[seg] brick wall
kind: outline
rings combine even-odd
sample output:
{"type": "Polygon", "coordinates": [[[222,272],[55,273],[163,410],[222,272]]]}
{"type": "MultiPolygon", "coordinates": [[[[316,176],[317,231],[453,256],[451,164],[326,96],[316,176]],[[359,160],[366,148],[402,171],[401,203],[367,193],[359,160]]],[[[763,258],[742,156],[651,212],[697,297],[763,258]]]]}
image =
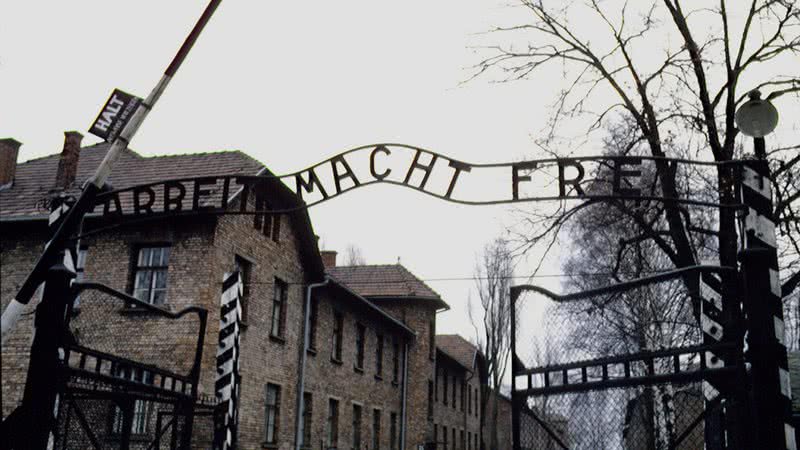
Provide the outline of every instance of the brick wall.
{"type": "Polygon", "coordinates": [[[423,301],[382,300],[377,304],[417,333],[416,338],[409,348],[408,365],[409,381],[408,379],[406,449],[416,449],[418,445],[429,441],[432,437],[433,430],[432,423],[428,418],[427,410],[428,404],[428,381],[433,379],[435,362],[430,356],[430,334],[435,332],[435,328],[431,331],[430,326],[431,319],[435,321],[435,308],[423,301]]]}
{"type": "MultiPolygon", "coordinates": [[[[43,223],[32,225],[4,223],[0,225],[0,283],[0,296],[3,312],[17,291],[34,265],[38,256],[42,251],[47,234],[46,225],[43,223]]],[[[2,368],[2,414],[4,418],[17,406],[22,396],[28,364],[28,356],[32,338],[33,317],[30,313],[34,310],[39,298],[38,296],[27,306],[15,329],[2,345],[2,357],[0,361],[2,368]]]]}
{"type": "Polygon", "coordinates": [[[479,406],[481,402],[475,402],[475,391],[479,389],[480,384],[478,374],[468,371],[462,366],[440,354],[437,358],[436,377],[434,401],[434,415],[433,422],[437,429],[437,442],[441,443],[445,441],[443,433],[446,426],[447,432],[448,450],[463,450],[480,448],[475,446],[476,438],[480,432],[479,406]],[[456,385],[456,395],[454,404],[453,391],[454,380],[456,385]],[[465,386],[472,394],[461,393],[465,386]],[[456,441],[454,447],[453,432],[454,428],[456,432],[456,441]],[[464,434],[464,444],[462,447],[461,434],[462,430],[464,434]],[[471,399],[473,403],[471,407],[468,403],[471,399]],[[446,397],[444,391],[446,385],[447,390],[446,397]],[[443,381],[446,375],[448,382],[443,381]],[[462,410],[462,394],[463,396],[463,409],[462,410]]]}

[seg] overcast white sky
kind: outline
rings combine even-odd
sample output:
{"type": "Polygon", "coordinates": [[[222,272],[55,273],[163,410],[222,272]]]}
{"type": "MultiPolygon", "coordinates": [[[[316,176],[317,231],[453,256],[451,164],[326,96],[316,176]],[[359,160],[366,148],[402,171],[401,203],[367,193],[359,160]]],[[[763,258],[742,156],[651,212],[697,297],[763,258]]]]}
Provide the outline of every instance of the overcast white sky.
{"type": "MultiPolygon", "coordinates": [[[[530,84],[504,85],[478,81],[459,86],[477,59],[468,48],[473,33],[484,31],[510,10],[498,2],[469,0],[413,1],[399,2],[347,1],[331,2],[223,2],[179,72],[131,144],[138,153],[149,155],[240,149],[260,160],[278,174],[298,170],[351,147],[380,142],[398,142],[424,147],[464,161],[489,162],[519,159],[533,152],[530,134],[544,125],[542,89],[530,84]]],[[[114,87],[145,98],[205,6],[206,0],[140,1],[134,2],[89,0],[66,2],[5,1],[0,8],[0,134],[22,141],[21,160],[61,151],[64,130],[77,130],[85,133],[84,145],[98,141],[86,131],[114,87]]],[[[350,243],[360,246],[369,264],[393,263],[398,260],[422,279],[471,277],[476,252],[495,235],[502,232],[507,208],[457,206],[397,187],[376,186],[340,197],[310,210],[312,221],[326,249],[343,250],[350,243]]],[[[473,281],[428,281],[453,308],[440,317],[440,333],[475,334],[467,323],[466,304],[473,281]]]]}
{"type": "MultiPolygon", "coordinates": [[[[460,85],[478,58],[468,48],[477,33],[504,22],[516,12],[498,0],[409,0],[402,2],[344,0],[335,2],[226,1],[222,4],[178,74],[130,145],[143,156],[239,149],[259,159],[277,174],[298,170],[351,147],[380,142],[396,142],[424,147],[467,162],[496,162],[520,159],[536,152],[532,136],[545,126],[545,109],[558,89],[559,73],[542,72],[533,83],[493,84],[483,79],[460,85]]],[[[98,141],[86,131],[114,87],[145,98],[206,4],[205,0],[135,1],[83,0],[67,1],[9,1],[0,4],[0,134],[23,142],[21,160],[59,152],[66,129],[85,133],[84,145],[98,141]]],[[[393,186],[376,186],[346,195],[311,209],[312,222],[326,249],[343,251],[348,244],[357,244],[370,264],[401,262],[422,279],[468,278],[473,274],[475,254],[511,220],[507,207],[473,207],[451,204],[393,186]]],[[[427,281],[453,308],[440,317],[439,332],[474,336],[465,309],[473,281],[427,281]]],[[[542,272],[560,273],[556,260],[542,272]]],[[[557,278],[542,279],[550,288],[558,289],[557,278]]]]}

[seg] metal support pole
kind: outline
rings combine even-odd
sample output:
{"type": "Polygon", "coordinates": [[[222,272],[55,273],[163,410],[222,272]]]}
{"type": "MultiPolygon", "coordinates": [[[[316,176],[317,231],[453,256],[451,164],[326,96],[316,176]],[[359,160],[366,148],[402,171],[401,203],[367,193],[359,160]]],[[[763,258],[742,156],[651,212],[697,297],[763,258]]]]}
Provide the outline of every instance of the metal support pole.
{"type": "Polygon", "coordinates": [[[744,309],[746,318],[748,352],[745,359],[751,366],[753,426],[756,448],[797,450],[795,433],[791,423],[791,390],[785,341],[780,282],[769,168],[766,160],[753,161],[744,166],[741,181],[741,197],[748,210],[744,220],[745,248],[740,254],[745,288],[744,309]]]}
{"type": "Polygon", "coordinates": [[[516,302],[522,290],[515,286],[510,288],[511,328],[511,349],[512,367],[511,380],[512,418],[512,442],[513,450],[521,450],[521,432],[520,428],[521,424],[520,418],[523,399],[520,399],[516,388],[516,373],[518,369],[517,365],[516,340],[516,302]]]}
{"type": "Polygon", "coordinates": [[[76,276],[74,270],[61,261],[57,261],[48,272],[42,299],[36,309],[35,328],[35,335],[32,346],[26,383],[22,399],[21,414],[23,418],[20,429],[14,430],[15,435],[13,448],[45,449],[53,438],[52,433],[55,428],[58,405],[57,399],[64,382],[60,365],[64,356],[64,336],[66,332],[66,323],[64,319],[68,306],[75,297],[70,292],[70,282],[76,276]]]}

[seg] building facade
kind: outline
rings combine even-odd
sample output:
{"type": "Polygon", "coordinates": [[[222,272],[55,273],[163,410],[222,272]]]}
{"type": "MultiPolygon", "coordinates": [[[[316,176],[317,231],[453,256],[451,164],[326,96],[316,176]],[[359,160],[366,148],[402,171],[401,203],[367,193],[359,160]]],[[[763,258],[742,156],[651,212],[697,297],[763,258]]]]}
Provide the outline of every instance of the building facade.
{"type": "MultiPolygon", "coordinates": [[[[240,448],[309,449],[411,449],[438,441],[441,449],[482,449],[479,397],[486,377],[478,350],[458,336],[436,336],[436,315],[449,307],[439,295],[401,265],[337,267],[334,252],[320,252],[308,214],[302,209],[286,214],[254,215],[197,215],[182,217],[156,217],[87,234],[76,244],[78,278],[100,283],[172,312],[196,305],[209,310],[198,389],[201,396],[214,398],[217,377],[217,348],[220,332],[222,281],[226,274],[238,269],[242,279],[237,440],[240,448]]],[[[50,198],[77,196],[81,182],[90,176],[108,150],[108,144],[80,147],[80,134],[68,132],[62,153],[17,164],[19,144],[12,140],[0,140],[0,225],[3,238],[0,244],[0,294],[4,309],[32,268],[48,236],[46,201],[50,198]]],[[[109,302],[85,290],[76,302],[70,324],[71,338],[81,346],[98,348],[120,357],[186,372],[192,360],[197,342],[196,326],[168,325],[140,308],[109,302]]],[[[257,175],[270,174],[263,165],[239,151],[146,158],[126,149],[109,180],[113,190],[162,180],[225,174],[257,175]]],[[[2,347],[2,414],[5,419],[19,404],[24,387],[37,297],[26,308],[26,312],[2,347]]],[[[144,448],[157,427],[157,412],[145,403],[136,403],[131,424],[136,445],[144,448]]],[[[113,440],[119,431],[118,410],[113,405],[95,418],[99,438],[113,440]]],[[[280,211],[300,205],[294,193],[278,182],[269,187],[268,204],[280,211]]],[[[234,211],[244,202],[264,201],[243,188],[229,192],[212,185],[206,199],[228,194],[227,203],[234,211]]],[[[196,427],[195,447],[207,449],[211,438],[210,427],[196,427]]],[[[105,219],[96,212],[86,218],[83,231],[102,229],[105,219]]],[[[123,215],[140,206],[123,200],[116,206],[123,215]]],[[[145,384],[155,382],[142,373],[135,381],[145,384]]],[[[109,376],[138,376],[111,372],[109,376]]],[[[186,188],[186,202],[194,195],[186,188]]]]}

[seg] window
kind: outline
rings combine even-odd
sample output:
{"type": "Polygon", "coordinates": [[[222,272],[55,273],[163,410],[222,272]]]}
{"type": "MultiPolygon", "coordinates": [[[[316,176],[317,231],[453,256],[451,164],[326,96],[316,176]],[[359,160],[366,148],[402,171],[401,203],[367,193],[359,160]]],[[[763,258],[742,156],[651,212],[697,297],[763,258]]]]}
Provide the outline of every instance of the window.
{"type": "Polygon", "coordinates": [[[356,326],[356,352],[355,369],[363,370],[364,361],[364,357],[365,339],[366,329],[363,324],[357,323],[356,326]]]}
{"type": "Polygon", "coordinates": [[[311,448],[312,444],[311,437],[313,406],[313,399],[311,393],[305,392],[303,396],[302,414],[301,418],[300,427],[301,447],[307,448],[311,448]]]}
{"type": "Polygon", "coordinates": [[[467,446],[466,450],[471,450],[472,438],[471,432],[468,431],[467,434],[467,446]]]}
{"type": "Polygon", "coordinates": [[[393,412],[390,415],[390,450],[397,450],[397,414],[393,412]]]}
{"type": "Polygon", "coordinates": [[[460,430],[460,446],[461,450],[466,450],[466,443],[465,436],[465,432],[462,428],[462,430],[460,430]]]}
{"type": "Polygon", "coordinates": [[[473,435],[474,443],[474,447],[473,445],[474,450],[478,450],[479,449],[478,442],[478,435],[477,433],[473,435]]]}
{"type": "Polygon", "coordinates": [[[311,300],[309,316],[309,331],[308,348],[315,351],[316,349],[316,340],[317,328],[318,314],[319,304],[317,300],[312,298],[311,300]]]}
{"type": "Polygon", "coordinates": [[[332,338],[332,352],[331,356],[334,361],[341,362],[342,352],[342,344],[343,322],[343,313],[336,311],[334,314],[333,335],[332,338]]]}
{"type": "Polygon", "coordinates": [[[462,378],[460,395],[460,400],[461,412],[465,411],[466,395],[466,391],[467,389],[466,380],[462,378]]]}
{"type": "Polygon", "coordinates": [[[457,445],[456,436],[456,430],[454,426],[451,430],[452,432],[452,441],[451,439],[453,450],[456,450],[457,445]]]}
{"type": "Polygon", "coordinates": [[[434,396],[433,390],[434,391],[433,381],[428,379],[428,403],[427,407],[428,419],[433,420],[434,402],[433,398],[434,396]]]}
{"type": "Polygon", "coordinates": [[[442,369],[438,369],[435,371],[434,378],[434,397],[435,401],[439,401],[439,384],[440,386],[439,380],[441,376],[442,372],[442,369]]]}
{"type": "Polygon", "coordinates": [[[443,449],[446,450],[448,449],[448,435],[447,428],[446,426],[442,426],[443,442],[443,449]]]}
{"type": "Polygon", "coordinates": [[[280,237],[281,215],[272,215],[272,231],[271,235],[273,241],[277,243],[280,237]]]}
{"type": "Polygon", "coordinates": [[[271,336],[282,338],[284,336],[286,309],[288,291],[288,287],[286,283],[275,277],[273,299],[273,307],[271,327],[271,336]]]}
{"type": "Polygon", "coordinates": [[[352,425],[352,450],[361,450],[361,437],[362,415],[362,407],[357,404],[353,404],[352,425]]]}
{"type": "Polygon", "coordinates": [[[429,322],[429,358],[433,361],[435,358],[436,349],[435,340],[435,318],[431,318],[429,322]]]}
{"type": "Polygon", "coordinates": [[[335,399],[329,399],[329,404],[327,422],[327,447],[338,447],[338,434],[339,412],[339,402],[335,399]]]}
{"type": "Polygon", "coordinates": [[[476,417],[478,417],[479,413],[479,392],[477,386],[474,390],[474,397],[475,405],[474,412],[476,417]]]}
{"type": "Polygon", "coordinates": [[[376,365],[376,377],[382,377],[383,373],[383,358],[384,340],[384,336],[381,334],[376,334],[376,349],[375,353],[376,365]]]}
{"type": "MultiPolygon", "coordinates": [[[[456,382],[456,378],[455,374],[452,378],[452,398],[451,396],[452,401],[452,405],[453,409],[456,409],[456,405],[457,399],[456,394],[457,386],[456,382]]],[[[453,444],[455,447],[455,440],[453,444]]]]}
{"type": "Polygon", "coordinates": [[[166,302],[168,260],[170,252],[170,248],[165,246],[159,247],[143,247],[139,249],[136,261],[134,284],[134,297],[145,302],[156,305],[160,305],[166,302]]]}
{"type": "Polygon", "coordinates": [[[468,392],[468,404],[467,402],[468,408],[468,414],[472,414],[472,389],[468,389],[467,394],[468,392]]]}
{"type": "MultiPolygon", "coordinates": [[[[255,214],[253,225],[256,230],[261,230],[264,236],[271,237],[274,242],[279,242],[281,216],[276,214],[255,214]]],[[[261,211],[273,209],[271,205],[267,202],[263,195],[257,192],[255,202],[255,209],[261,211]]]]}
{"type": "Polygon", "coordinates": [[[448,404],[448,378],[447,371],[443,369],[443,374],[442,378],[443,382],[443,391],[442,389],[443,404],[446,405],[448,404]]]}
{"type": "MultiPolygon", "coordinates": [[[[148,434],[150,413],[152,408],[151,402],[143,400],[135,400],[133,406],[133,413],[131,425],[131,434],[148,434]]],[[[136,368],[117,366],[113,370],[113,376],[124,379],[149,384],[153,384],[153,373],[136,368]]],[[[118,406],[114,406],[112,416],[112,434],[122,434],[124,416],[122,411],[118,406]]]]}
{"type": "Polygon", "coordinates": [[[372,450],[378,450],[380,447],[381,420],[381,411],[378,409],[373,409],[372,437],[372,450]]]}
{"type": "Polygon", "coordinates": [[[399,382],[399,368],[400,364],[399,363],[400,356],[399,354],[400,350],[399,339],[395,336],[392,340],[392,365],[392,380],[395,384],[399,382]]]}
{"type": "Polygon", "coordinates": [[[234,262],[235,270],[239,270],[243,285],[242,296],[240,300],[241,314],[241,322],[247,322],[247,314],[248,310],[250,289],[251,283],[252,263],[246,259],[238,255],[234,256],[234,262]]]}
{"type": "Polygon", "coordinates": [[[434,424],[434,435],[433,439],[434,443],[438,443],[438,425],[436,424],[434,424]]]}
{"type": "Polygon", "coordinates": [[[279,419],[280,407],[280,386],[272,384],[267,384],[266,388],[265,409],[265,444],[276,444],[278,440],[279,419]]]}
{"type": "MultiPolygon", "coordinates": [[[[76,276],[75,280],[80,282],[85,280],[85,264],[87,252],[87,248],[81,248],[77,249],[75,265],[76,276]]],[[[80,297],[79,295],[75,297],[73,304],[73,309],[78,310],[80,306],[80,297]]]]}

